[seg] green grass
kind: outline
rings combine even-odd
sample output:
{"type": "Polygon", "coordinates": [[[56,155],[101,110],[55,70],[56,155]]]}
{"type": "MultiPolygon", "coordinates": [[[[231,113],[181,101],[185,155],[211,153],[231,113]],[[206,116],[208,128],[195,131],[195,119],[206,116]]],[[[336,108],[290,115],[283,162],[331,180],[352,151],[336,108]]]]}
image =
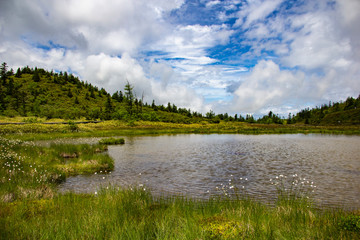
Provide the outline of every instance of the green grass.
{"type": "Polygon", "coordinates": [[[93,145],[81,144],[77,145],[63,144],[53,144],[49,147],[45,147],[35,146],[33,142],[24,142],[17,140],[8,140],[0,137],[0,200],[6,202],[16,201],[17,199],[50,198],[56,194],[55,190],[56,184],[60,183],[70,176],[82,174],[91,174],[102,171],[111,171],[114,167],[113,159],[107,154],[102,152],[107,151],[107,146],[99,144],[93,145]]]}
{"type": "Polygon", "coordinates": [[[102,139],[98,142],[100,143],[98,144],[111,145],[125,144],[125,142],[124,138],[107,138],[106,139],[102,139]]]}
{"type": "Polygon", "coordinates": [[[70,193],[57,196],[51,199],[45,199],[7,203],[1,203],[0,223],[2,228],[1,239],[356,239],[360,237],[359,228],[347,229],[343,227],[344,219],[349,219],[355,214],[336,210],[318,209],[306,206],[300,202],[284,202],[271,206],[249,199],[243,198],[233,199],[217,198],[206,200],[187,199],[179,196],[175,197],[153,197],[149,191],[141,189],[119,189],[115,187],[111,187],[92,194],[78,194],[70,193]]]}
{"type": "Polygon", "coordinates": [[[111,186],[90,194],[60,193],[55,189],[57,185],[71,175],[90,174],[109,171],[114,167],[112,159],[106,154],[106,145],[97,144],[93,145],[83,144],[74,145],[66,144],[52,144],[48,147],[35,146],[32,142],[23,142],[19,140],[11,140],[0,137],[0,239],[360,239],[360,212],[320,207],[312,204],[310,192],[305,188],[290,188],[281,181],[268,187],[277,187],[278,195],[274,202],[265,203],[250,198],[237,191],[227,195],[223,192],[208,199],[193,199],[180,196],[152,196],[151,190],[142,188],[123,188],[111,186]]]}
{"type": "Polygon", "coordinates": [[[311,133],[322,134],[337,134],[360,135],[360,125],[346,126],[322,126],[302,125],[298,124],[290,125],[264,124],[254,124],[235,122],[227,122],[223,121],[218,124],[204,122],[193,124],[186,124],[140,121],[133,122],[130,124],[125,121],[120,121],[112,120],[99,123],[80,124],[76,124],[76,126],[64,124],[52,125],[47,125],[39,123],[20,125],[0,125],[0,134],[9,139],[36,140],[41,140],[68,137],[108,137],[126,135],[166,134],[191,133],[208,134],[215,133],[258,134],[293,134],[300,133],[307,134],[311,133]]]}

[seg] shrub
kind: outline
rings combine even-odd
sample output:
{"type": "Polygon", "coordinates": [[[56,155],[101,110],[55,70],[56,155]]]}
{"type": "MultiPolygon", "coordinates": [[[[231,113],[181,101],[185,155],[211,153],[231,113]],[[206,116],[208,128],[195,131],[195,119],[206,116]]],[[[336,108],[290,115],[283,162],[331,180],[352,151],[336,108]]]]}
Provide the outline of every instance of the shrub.
{"type": "Polygon", "coordinates": [[[341,218],[340,222],[339,223],[339,227],[344,230],[351,231],[360,232],[360,215],[351,215],[341,218]]]}

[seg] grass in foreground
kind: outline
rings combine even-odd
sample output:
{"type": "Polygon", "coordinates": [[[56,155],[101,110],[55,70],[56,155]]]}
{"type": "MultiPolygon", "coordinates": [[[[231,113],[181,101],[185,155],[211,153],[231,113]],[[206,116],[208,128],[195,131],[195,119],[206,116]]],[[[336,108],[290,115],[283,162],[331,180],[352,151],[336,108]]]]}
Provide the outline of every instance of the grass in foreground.
{"type": "Polygon", "coordinates": [[[50,198],[55,195],[54,189],[58,183],[62,182],[69,176],[83,174],[91,174],[101,171],[109,171],[114,168],[113,159],[107,154],[99,154],[107,150],[107,146],[100,144],[93,145],[83,144],[78,145],[64,144],[53,144],[49,147],[44,147],[36,146],[31,142],[24,142],[17,140],[8,140],[0,137],[0,201],[7,202],[11,202],[18,199],[50,198]]]}
{"type": "Polygon", "coordinates": [[[120,189],[113,187],[91,195],[69,193],[57,196],[51,199],[45,199],[7,203],[1,203],[0,225],[2,239],[359,239],[360,226],[352,223],[360,216],[338,210],[315,209],[301,201],[282,201],[275,206],[269,206],[250,199],[241,199],[231,200],[218,197],[213,199],[205,200],[186,199],[181,197],[153,197],[149,192],[142,189],[120,189]]]}
{"type": "Polygon", "coordinates": [[[52,145],[48,147],[41,147],[19,141],[0,138],[0,235],[0,239],[360,239],[360,212],[351,212],[315,207],[300,191],[284,192],[280,183],[278,198],[274,205],[269,205],[235,194],[231,199],[221,195],[207,200],[189,199],[179,196],[158,197],[152,196],[150,191],[141,188],[123,189],[116,187],[111,187],[92,194],[78,194],[72,193],[60,194],[55,190],[56,185],[70,175],[91,173],[113,169],[112,161],[106,153],[98,154],[107,148],[103,145],[52,145]]]}

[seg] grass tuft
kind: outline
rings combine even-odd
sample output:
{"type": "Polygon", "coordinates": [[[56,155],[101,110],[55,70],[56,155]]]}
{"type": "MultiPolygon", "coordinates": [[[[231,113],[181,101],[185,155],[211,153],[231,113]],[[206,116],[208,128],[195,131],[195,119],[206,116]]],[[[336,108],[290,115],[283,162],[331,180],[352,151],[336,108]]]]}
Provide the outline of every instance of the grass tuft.
{"type": "Polygon", "coordinates": [[[122,138],[107,138],[105,139],[101,139],[99,142],[99,144],[110,145],[112,145],[125,144],[125,140],[122,138]]]}

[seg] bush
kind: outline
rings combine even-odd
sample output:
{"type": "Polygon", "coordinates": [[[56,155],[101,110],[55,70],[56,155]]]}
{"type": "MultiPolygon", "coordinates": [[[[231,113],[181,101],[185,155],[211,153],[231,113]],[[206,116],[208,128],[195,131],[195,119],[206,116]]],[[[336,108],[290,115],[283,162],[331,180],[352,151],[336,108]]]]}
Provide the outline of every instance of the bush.
{"type": "Polygon", "coordinates": [[[351,231],[360,232],[360,215],[351,215],[341,218],[340,222],[339,223],[339,227],[344,230],[351,231]]]}

